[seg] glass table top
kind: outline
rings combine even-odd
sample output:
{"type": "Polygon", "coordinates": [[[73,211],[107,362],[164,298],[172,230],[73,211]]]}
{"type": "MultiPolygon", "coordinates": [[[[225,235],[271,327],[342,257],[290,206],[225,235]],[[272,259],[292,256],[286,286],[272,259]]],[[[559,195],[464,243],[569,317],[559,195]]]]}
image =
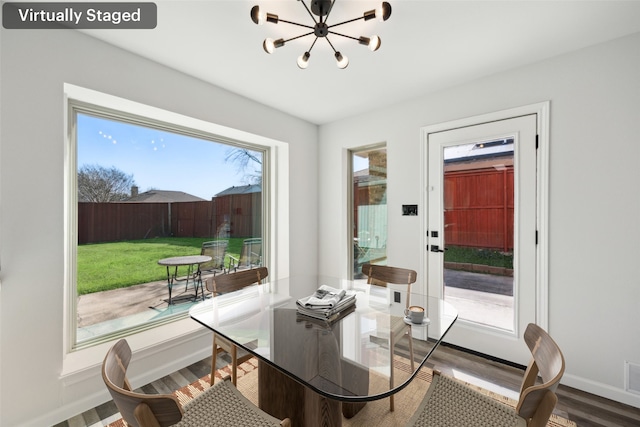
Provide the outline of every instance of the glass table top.
{"type": "Polygon", "coordinates": [[[190,309],[190,316],[202,325],[228,339],[295,380],[324,396],[343,401],[361,402],[386,397],[404,388],[413,378],[457,319],[457,311],[448,303],[441,299],[413,293],[407,295],[406,286],[378,287],[361,282],[320,277],[289,278],[246,288],[203,301],[190,309]],[[296,308],[296,300],[309,295],[296,295],[296,289],[317,289],[321,284],[356,292],[355,308],[338,320],[329,323],[299,314],[296,308]],[[420,325],[412,324],[404,315],[408,296],[411,304],[426,308],[425,323],[420,325]],[[411,348],[413,352],[414,366],[410,363],[411,348]],[[389,380],[394,366],[392,387],[389,380]],[[394,338],[393,347],[390,351],[390,338],[394,338]],[[410,331],[407,335],[393,332],[410,331]]]}

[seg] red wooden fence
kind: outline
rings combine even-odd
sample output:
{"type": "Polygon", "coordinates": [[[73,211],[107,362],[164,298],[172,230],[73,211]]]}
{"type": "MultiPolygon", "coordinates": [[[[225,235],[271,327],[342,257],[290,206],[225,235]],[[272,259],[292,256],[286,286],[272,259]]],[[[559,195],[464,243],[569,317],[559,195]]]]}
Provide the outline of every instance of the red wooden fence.
{"type": "Polygon", "coordinates": [[[488,169],[446,172],[444,177],[445,229],[445,241],[447,245],[498,249],[506,252],[513,250],[514,184],[513,166],[506,166],[499,169],[492,168],[488,169]]]}
{"type": "Polygon", "coordinates": [[[249,193],[251,194],[229,195],[215,198],[211,201],[193,202],[153,203],[78,203],[78,244],[131,240],[159,237],[245,237],[260,236],[262,232],[261,193],[249,193]]]}
{"type": "MultiPolygon", "coordinates": [[[[140,239],[171,236],[180,237],[248,237],[261,235],[261,193],[220,196],[211,201],[164,203],[78,203],[78,244],[140,239]]],[[[507,252],[513,249],[514,179],[512,166],[500,168],[464,171],[446,171],[444,184],[445,216],[445,240],[447,245],[499,249],[507,252]]]]}

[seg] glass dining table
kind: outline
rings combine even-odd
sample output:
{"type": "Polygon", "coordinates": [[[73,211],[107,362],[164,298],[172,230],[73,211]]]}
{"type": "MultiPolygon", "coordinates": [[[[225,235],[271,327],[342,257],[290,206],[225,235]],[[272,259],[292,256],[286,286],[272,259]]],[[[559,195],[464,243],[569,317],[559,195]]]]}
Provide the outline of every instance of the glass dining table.
{"type": "Polygon", "coordinates": [[[240,348],[256,356],[258,363],[258,392],[260,408],[278,418],[290,417],[293,425],[317,425],[338,426],[342,425],[342,416],[349,418],[356,414],[367,402],[388,397],[405,388],[414,378],[457,319],[457,312],[453,306],[441,299],[414,293],[408,294],[405,287],[382,287],[369,285],[365,282],[316,276],[312,277],[293,277],[252,286],[198,303],[190,309],[190,317],[212,331],[232,341],[240,348]],[[356,292],[356,306],[331,323],[300,314],[296,307],[296,300],[309,295],[308,289],[314,290],[323,285],[356,292]],[[405,316],[404,311],[408,304],[424,307],[426,311],[425,320],[419,325],[411,323],[405,316]],[[398,337],[394,332],[403,326],[407,332],[398,337]]]}

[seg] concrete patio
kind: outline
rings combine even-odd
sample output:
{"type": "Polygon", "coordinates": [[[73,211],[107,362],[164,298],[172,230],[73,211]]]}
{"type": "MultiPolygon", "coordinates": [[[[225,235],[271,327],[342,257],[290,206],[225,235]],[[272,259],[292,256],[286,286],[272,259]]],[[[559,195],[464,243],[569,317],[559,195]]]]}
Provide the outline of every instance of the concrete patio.
{"type": "MultiPolygon", "coordinates": [[[[193,303],[183,298],[193,293],[193,287],[189,286],[185,293],[185,285],[176,285],[173,289],[173,299],[178,302],[168,306],[168,291],[166,279],[114,290],[79,296],[77,304],[78,322],[78,340],[86,339],[112,330],[139,324],[186,312],[193,303]]],[[[455,306],[462,318],[510,330],[513,320],[513,297],[508,295],[512,278],[475,273],[446,270],[447,283],[460,283],[454,287],[448,285],[445,289],[445,299],[455,306]]]]}

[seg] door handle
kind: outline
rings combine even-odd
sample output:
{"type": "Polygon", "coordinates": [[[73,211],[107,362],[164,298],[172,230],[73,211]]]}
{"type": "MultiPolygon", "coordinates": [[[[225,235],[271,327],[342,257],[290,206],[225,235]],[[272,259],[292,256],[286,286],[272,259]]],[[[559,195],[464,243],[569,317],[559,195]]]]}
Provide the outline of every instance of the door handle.
{"type": "Polygon", "coordinates": [[[430,247],[430,251],[433,252],[443,252],[448,248],[440,249],[438,245],[431,245],[430,247]]]}

